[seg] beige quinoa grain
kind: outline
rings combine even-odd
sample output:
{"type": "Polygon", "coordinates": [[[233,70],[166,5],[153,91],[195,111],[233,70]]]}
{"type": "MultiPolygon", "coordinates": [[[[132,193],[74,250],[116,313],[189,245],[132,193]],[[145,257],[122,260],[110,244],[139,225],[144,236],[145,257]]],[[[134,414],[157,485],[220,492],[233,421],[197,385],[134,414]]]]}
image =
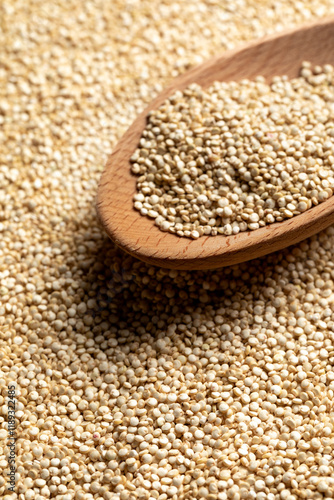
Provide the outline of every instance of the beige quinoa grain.
{"type": "Polygon", "coordinates": [[[330,65],[312,67],[304,61],[298,78],[274,77],[270,85],[260,76],[253,81],[229,82],[216,82],[206,90],[193,83],[183,91],[176,91],[163,105],[149,113],[148,122],[140,140],[139,146],[132,156],[132,172],[139,175],[133,206],[142,214],[152,218],[161,230],[196,239],[203,235],[229,235],[251,230],[298,215],[332,196],[334,188],[334,120],[334,68],[330,65]]]}
{"type": "Polygon", "coordinates": [[[205,1],[129,0],[113,2],[58,0],[49,4],[38,0],[6,0],[0,6],[0,340],[0,496],[6,500],[102,500],[210,500],[243,499],[270,500],[329,499],[334,497],[333,346],[334,324],[334,228],[287,250],[248,264],[208,273],[168,271],[147,266],[118,251],[97,225],[93,202],[105,157],[140,110],[173,76],[238,42],[334,12],[333,0],[285,1],[205,1]],[[16,493],[7,490],[7,384],[16,384],[16,493]]]}

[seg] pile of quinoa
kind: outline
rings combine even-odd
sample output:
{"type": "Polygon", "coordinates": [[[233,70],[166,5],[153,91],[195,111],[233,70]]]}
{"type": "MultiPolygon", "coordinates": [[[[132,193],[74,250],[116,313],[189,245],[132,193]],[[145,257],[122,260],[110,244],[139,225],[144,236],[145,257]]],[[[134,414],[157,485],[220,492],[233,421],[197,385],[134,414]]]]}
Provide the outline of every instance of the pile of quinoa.
{"type": "Polygon", "coordinates": [[[229,82],[216,82],[206,90],[194,83],[182,92],[178,91],[156,110],[151,111],[138,148],[132,157],[132,172],[140,176],[137,182],[137,192],[134,196],[134,206],[142,214],[154,219],[155,223],[161,230],[196,239],[203,235],[236,234],[242,231],[255,230],[268,224],[298,215],[332,196],[334,188],[334,68],[330,65],[312,67],[304,61],[298,78],[274,77],[270,85],[260,76],[253,81],[229,82]]]}
{"type": "Polygon", "coordinates": [[[0,384],[0,496],[5,500],[236,500],[243,499],[270,500],[329,499],[334,498],[334,373],[334,231],[333,227],[289,249],[246,264],[208,272],[170,271],[148,266],[117,250],[98,225],[94,203],[99,178],[107,155],[137,115],[171,78],[236,43],[334,12],[333,0],[309,0],[305,2],[238,0],[177,2],[164,0],[87,1],[57,0],[50,6],[39,0],[6,0],[0,4],[0,384]],[[16,408],[15,489],[9,491],[8,403],[7,386],[15,385],[16,408]]]}

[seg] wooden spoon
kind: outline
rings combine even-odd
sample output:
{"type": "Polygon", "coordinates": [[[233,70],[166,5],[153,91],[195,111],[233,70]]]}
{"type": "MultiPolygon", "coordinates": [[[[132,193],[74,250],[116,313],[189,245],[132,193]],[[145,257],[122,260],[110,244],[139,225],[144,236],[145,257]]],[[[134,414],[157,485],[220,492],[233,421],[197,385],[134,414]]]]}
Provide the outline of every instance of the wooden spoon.
{"type": "Polygon", "coordinates": [[[291,30],[253,42],[214,58],[176,78],[139,116],[121,139],[108,161],[99,184],[97,199],[97,209],[99,217],[108,235],[122,249],[147,263],[173,269],[211,269],[235,264],[262,256],[297,243],[334,223],[334,195],[324,202],[293,218],[269,225],[259,229],[230,236],[203,236],[196,240],[180,237],[167,232],[163,232],[154,225],[154,221],[142,215],[133,208],[133,196],[136,191],[137,176],[131,173],[129,160],[138,145],[142,132],[146,125],[147,114],[150,110],[158,108],[170,95],[194,82],[205,88],[209,86],[215,81],[237,81],[245,78],[252,79],[258,75],[262,75],[269,81],[274,75],[286,75],[291,78],[298,76],[302,61],[306,60],[314,64],[334,64],[334,16],[314,24],[291,30]]]}

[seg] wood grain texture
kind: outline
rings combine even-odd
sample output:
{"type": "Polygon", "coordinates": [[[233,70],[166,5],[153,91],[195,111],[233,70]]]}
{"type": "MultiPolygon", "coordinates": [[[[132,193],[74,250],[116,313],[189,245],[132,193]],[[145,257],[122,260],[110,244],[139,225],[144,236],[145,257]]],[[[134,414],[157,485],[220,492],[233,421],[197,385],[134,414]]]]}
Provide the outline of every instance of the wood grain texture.
{"type": "Polygon", "coordinates": [[[307,60],[314,64],[334,63],[334,18],[330,17],[315,24],[292,30],[251,43],[212,59],[180,76],[167,88],[141,113],[122,138],[109,158],[99,184],[97,199],[97,209],[98,215],[109,237],[126,252],[148,263],[171,269],[211,269],[235,264],[268,254],[296,243],[320,231],[334,223],[334,196],[306,212],[287,220],[269,225],[254,231],[244,232],[230,236],[203,236],[196,240],[192,240],[161,231],[155,226],[153,221],[143,216],[133,208],[133,196],[136,190],[137,177],[131,173],[129,159],[137,147],[145,125],[148,111],[158,108],[174,91],[183,89],[193,82],[207,88],[215,81],[236,81],[246,78],[251,79],[258,75],[262,75],[269,81],[274,75],[287,75],[291,78],[297,76],[302,62],[307,60]]]}

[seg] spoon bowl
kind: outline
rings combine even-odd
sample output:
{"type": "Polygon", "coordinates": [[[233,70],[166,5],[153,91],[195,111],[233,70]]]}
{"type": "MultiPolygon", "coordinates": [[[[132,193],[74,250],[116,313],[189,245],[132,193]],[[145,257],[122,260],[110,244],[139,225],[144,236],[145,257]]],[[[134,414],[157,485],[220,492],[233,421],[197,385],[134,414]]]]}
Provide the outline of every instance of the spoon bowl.
{"type": "Polygon", "coordinates": [[[108,235],[117,245],[128,253],[150,264],[172,269],[190,270],[211,269],[232,265],[262,256],[300,242],[334,223],[334,196],[301,214],[286,220],[268,225],[253,231],[246,231],[233,235],[201,236],[196,241],[167,232],[162,232],[153,222],[133,208],[133,196],[136,191],[137,176],[131,173],[130,158],[136,149],[144,129],[149,111],[156,109],[177,90],[183,90],[192,83],[196,83],[205,88],[217,81],[239,81],[246,78],[250,80],[259,75],[264,76],[268,82],[276,75],[286,75],[290,78],[297,77],[302,63],[305,59],[315,65],[334,64],[334,17],[311,24],[253,42],[214,58],[188,71],[174,80],[162,93],[158,95],[138,117],[121,139],[108,160],[99,184],[97,198],[97,209],[98,215],[108,235]]]}

